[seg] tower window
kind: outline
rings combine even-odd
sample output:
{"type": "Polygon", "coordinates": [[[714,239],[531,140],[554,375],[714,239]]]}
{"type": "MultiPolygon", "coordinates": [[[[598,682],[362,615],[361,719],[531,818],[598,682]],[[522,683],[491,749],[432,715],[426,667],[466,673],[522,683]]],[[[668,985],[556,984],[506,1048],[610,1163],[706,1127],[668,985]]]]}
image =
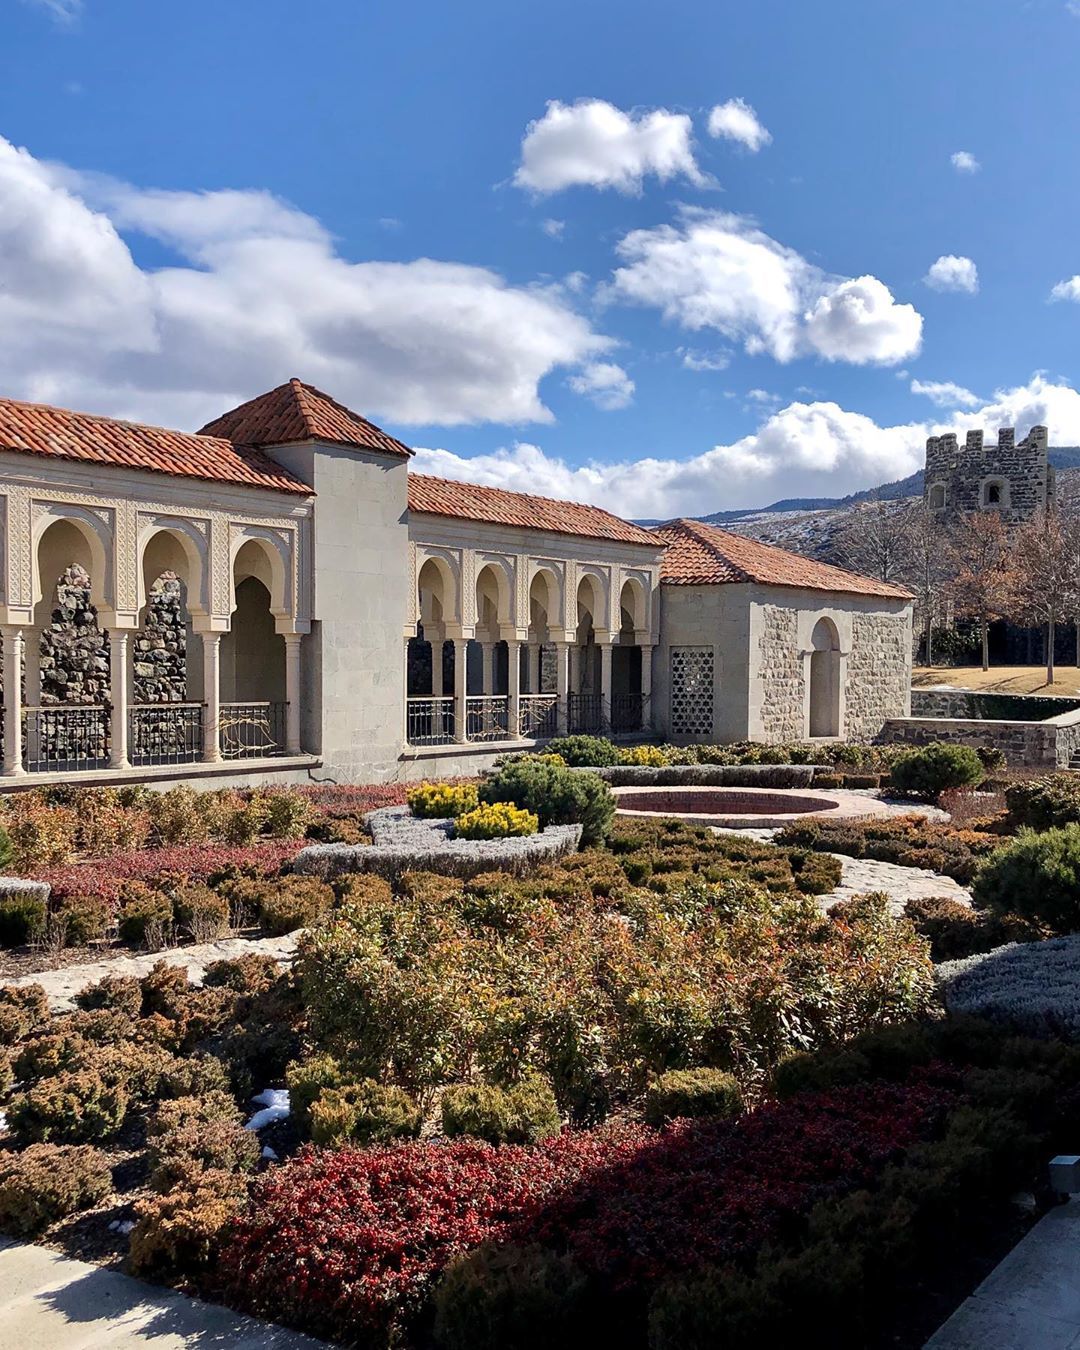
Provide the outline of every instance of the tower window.
{"type": "Polygon", "coordinates": [[[1001,480],[990,480],[983,483],[982,492],[982,507],[991,509],[1008,506],[1008,493],[1006,483],[1001,480]]]}
{"type": "Polygon", "coordinates": [[[944,508],[946,503],[946,490],[944,484],[936,483],[931,486],[929,492],[929,505],[932,510],[940,510],[944,508]]]}

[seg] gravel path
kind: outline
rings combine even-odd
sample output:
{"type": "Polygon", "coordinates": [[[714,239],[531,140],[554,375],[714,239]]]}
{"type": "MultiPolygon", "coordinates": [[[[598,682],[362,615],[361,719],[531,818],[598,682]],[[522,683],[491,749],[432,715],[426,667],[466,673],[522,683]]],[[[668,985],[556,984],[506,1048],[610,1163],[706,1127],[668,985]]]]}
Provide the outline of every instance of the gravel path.
{"type": "Polygon", "coordinates": [[[943,896],[971,905],[971,892],[951,878],[926,869],[903,866],[889,862],[853,858],[843,855],[833,854],[842,864],[841,884],[833,891],[818,898],[821,905],[826,909],[843,900],[873,892],[881,892],[889,896],[891,913],[901,914],[907,901],[916,898],[943,896]]]}
{"type": "Polygon", "coordinates": [[[148,953],[137,953],[113,957],[97,962],[67,966],[52,971],[29,975],[7,982],[15,986],[37,984],[44,987],[51,1009],[57,1013],[74,1009],[74,995],[106,975],[141,976],[147,974],[158,961],[163,960],[172,965],[186,966],[192,983],[200,984],[206,968],[215,961],[253,954],[271,955],[282,964],[290,964],[295,954],[297,933],[278,937],[256,938],[226,938],[215,942],[148,953]]]}

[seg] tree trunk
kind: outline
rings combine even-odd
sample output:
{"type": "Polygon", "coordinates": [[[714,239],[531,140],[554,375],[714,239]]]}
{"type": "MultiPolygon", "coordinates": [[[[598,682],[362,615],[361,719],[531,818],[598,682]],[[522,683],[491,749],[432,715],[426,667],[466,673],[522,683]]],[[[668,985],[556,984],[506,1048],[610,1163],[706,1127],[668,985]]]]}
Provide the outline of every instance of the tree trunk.
{"type": "Polygon", "coordinates": [[[932,642],[932,613],[928,608],[925,626],[924,646],[925,663],[927,667],[932,667],[933,663],[932,642]]]}
{"type": "Polygon", "coordinates": [[[982,671],[987,671],[989,667],[988,623],[987,619],[984,615],[981,620],[982,671]]]}
{"type": "Polygon", "coordinates": [[[1047,685],[1053,685],[1055,681],[1054,660],[1055,630],[1055,620],[1050,618],[1047,625],[1047,650],[1046,655],[1047,685]]]}
{"type": "Polygon", "coordinates": [[[1078,614],[1075,621],[1076,631],[1076,653],[1075,664],[1080,669],[1080,614],[1078,614]]]}

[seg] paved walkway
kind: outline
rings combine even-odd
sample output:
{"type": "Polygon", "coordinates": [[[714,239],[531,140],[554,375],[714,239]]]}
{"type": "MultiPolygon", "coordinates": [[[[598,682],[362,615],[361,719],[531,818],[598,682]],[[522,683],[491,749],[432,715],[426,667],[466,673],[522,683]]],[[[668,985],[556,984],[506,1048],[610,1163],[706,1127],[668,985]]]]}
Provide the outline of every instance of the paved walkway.
{"type": "Polygon", "coordinates": [[[891,913],[900,914],[909,899],[942,896],[970,905],[971,899],[970,891],[951,878],[926,869],[904,866],[890,862],[853,858],[833,853],[842,863],[841,883],[834,891],[819,897],[819,901],[826,909],[842,900],[873,892],[882,892],[889,897],[891,913]]]}
{"type": "MultiPolygon", "coordinates": [[[[134,953],[107,958],[98,962],[67,966],[55,970],[21,977],[7,982],[14,986],[39,984],[45,989],[51,1010],[57,1012],[72,1011],[74,995],[107,975],[143,977],[160,960],[187,967],[192,983],[200,984],[206,968],[215,961],[255,954],[270,955],[283,964],[290,964],[295,954],[297,933],[279,937],[257,938],[226,938],[215,942],[148,953],[134,953]]],[[[7,1349],[0,1340],[0,1350],[7,1349]]]]}
{"type": "Polygon", "coordinates": [[[1080,1350],[1080,1197],[1074,1197],[1067,1204],[1052,1210],[1041,1219],[926,1344],[925,1350],[1080,1350]]]}
{"type": "Polygon", "coordinates": [[[71,1259],[44,1247],[4,1242],[0,1244],[0,1350],[133,1350],[152,1342],[155,1350],[326,1350],[325,1343],[132,1278],[121,1273],[71,1259]]]}

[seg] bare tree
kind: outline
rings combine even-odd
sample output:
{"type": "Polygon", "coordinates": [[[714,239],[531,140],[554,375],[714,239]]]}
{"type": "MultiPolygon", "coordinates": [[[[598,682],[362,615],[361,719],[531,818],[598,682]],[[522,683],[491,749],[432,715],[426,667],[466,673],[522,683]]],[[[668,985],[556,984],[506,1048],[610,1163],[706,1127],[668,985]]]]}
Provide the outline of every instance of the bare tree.
{"type": "Polygon", "coordinates": [[[842,566],[885,582],[895,581],[902,576],[910,562],[910,531],[907,518],[914,509],[908,502],[873,498],[855,509],[838,532],[834,545],[835,555],[842,566]]]}
{"type": "Polygon", "coordinates": [[[923,628],[925,665],[930,666],[933,661],[932,640],[934,621],[940,616],[950,577],[950,554],[946,544],[946,534],[939,516],[921,504],[908,508],[904,518],[907,558],[904,566],[895,578],[910,588],[915,596],[915,607],[923,628]]]}
{"type": "Polygon", "coordinates": [[[1072,616],[1077,608],[1077,564],[1069,531],[1058,512],[1046,510],[1026,523],[1016,532],[1013,541],[1016,563],[1018,613],[1029,622],[1046,627],[1046,684],[1054,684],[1054,645],[1056,625],[1072,616]]]}
{"type": "Polygon", "coordinates": [[[989,668],[988,630],[990,621],[1007,613],[1014,600],[1016,581],[1008,530],[997,512],[980,512],[963,517],[954,526],[945,542],[951,575],[947,589],[958,614],[975,620],[979,628],[983,671],[989,668]]]}

